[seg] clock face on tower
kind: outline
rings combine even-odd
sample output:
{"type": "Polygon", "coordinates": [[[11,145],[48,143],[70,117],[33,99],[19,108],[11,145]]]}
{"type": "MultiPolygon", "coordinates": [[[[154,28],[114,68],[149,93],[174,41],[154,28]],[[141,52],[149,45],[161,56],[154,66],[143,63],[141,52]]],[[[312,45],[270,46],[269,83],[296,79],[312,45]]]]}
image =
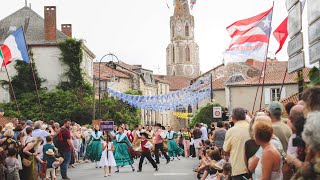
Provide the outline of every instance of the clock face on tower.
{"type": "Polygon", "coordinates": [[[189,65],[184,65],[184,66],[183,70],[185,75],[188,76],[192,76],[194,74],[194,70],[193,66],[189,65]]]}

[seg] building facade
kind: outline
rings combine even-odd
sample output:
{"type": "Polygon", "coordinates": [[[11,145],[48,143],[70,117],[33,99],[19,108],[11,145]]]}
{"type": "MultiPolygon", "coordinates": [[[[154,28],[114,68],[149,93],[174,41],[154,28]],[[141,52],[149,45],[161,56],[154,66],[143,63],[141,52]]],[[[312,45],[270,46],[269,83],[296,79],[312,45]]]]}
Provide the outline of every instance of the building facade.
{"type": "MultiPolygon", "coordinates": [[[[38,14],[29,7],[25,6],[0,21],[0,44],[2,44],[6,37],[16,30],[18,27],[22,26],[24,30],[27,44],[33,56],[39,76],[46,80],[41,87],[45,87],[49,90],[54,90],[61,80],[63,80],[67,67],[60,59],[61,55],[61,50],[57,44],[65,39],[72,37],[72,24],[61,24],[61,30],[57,30],[57,21],[56,6],[44,6],[44,18],[38,14]]],[[[93,81],[93,70],[92,63],[95,56],[84,44],[83,47],[83,60],[81,66],[83,70],[85,79],[92,84],[93,81]]],[[[0,102],[10,102],[9,87],[0,87],[0,102]]],[[[14,67],[15,61],[7,66],[10,77],[15,76],[17,72],[14,67]]],[[[0,80],[9,80],[3,67],[0,76],[0,80]]]]}
{"type": "MultiPolygon", "coordinates": [[[[105,63],[100,63],[100,80],[101,94],[102,96],[107,95],[107,88],[123,93],[129,90],[140,90],[143,96],[152,96],[163,95],[169,93],[170,89],[169,88],[170,86],[168,82],[154,75],[152,70],[149,70],[142,67],[142,65],[130,65],[121,61],[117,62],[111,62],[105,63]]],[[[152,126],[156,124],[156,123],[160,123],[166,126],[174,124],[173,119],[172,111],[141,110],[141,124],[144,126],[152,126]]],[[[99,68],[99,63],[94,63],[95,89],[96,94],[96,98],[98,98],[99,68]]]]}
{"type": "MultiPolygon", "coordinates": [[[[228,108],[230,110],[236,107],[240,107],[244,108],[250,112],[260,110],[260,101],[261,103],[261,108],[267,107],[272,101],[284,99],[298,93],[297,73],[288,74],[286,70],[288,62],[286,61],[279,61],[275,59],[269,59],[266,66],[264,87],[262,92],[262,83],[261,70],[264,63],[252,60],[249,60],[245,63],[234,63],[226,65],[221,65],[201,75],[200,77],[212,74],[213,78],[213,89],[214,99],[211,101],[218,103],[223,106],[228,108]],[[255,107],[253,105],[256,98],[255,107]]],[[[199,102],[197,106],[193,107],[193,112],[211,102],[210,97],[200,102],[199,102]]],[[[305,83],[309,83],[309,79],[307,75],[310,69],[304,67],[303,74],[305,83]]],[[[199,77],[192,80],[194,83],[199,77]]]]}

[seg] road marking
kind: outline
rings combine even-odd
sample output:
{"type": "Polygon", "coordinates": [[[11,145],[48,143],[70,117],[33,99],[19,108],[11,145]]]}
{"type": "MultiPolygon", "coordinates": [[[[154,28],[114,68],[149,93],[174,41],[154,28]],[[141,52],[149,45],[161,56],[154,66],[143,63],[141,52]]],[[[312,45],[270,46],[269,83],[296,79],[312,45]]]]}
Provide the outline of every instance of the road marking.
{"type": "Polygon", "coordinates": [[[154,176],[186,176],[190,174],[187,173],[154,173],[154,176]]]}

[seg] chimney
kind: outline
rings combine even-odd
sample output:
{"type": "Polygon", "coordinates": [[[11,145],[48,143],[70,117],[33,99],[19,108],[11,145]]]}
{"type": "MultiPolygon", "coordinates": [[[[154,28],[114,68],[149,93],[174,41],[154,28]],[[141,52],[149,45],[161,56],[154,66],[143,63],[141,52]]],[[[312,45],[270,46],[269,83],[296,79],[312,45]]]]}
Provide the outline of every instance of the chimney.
{"type": "Polygon", "coordinates": [[[56,41],[56,33],[57,29],[56,24],[56,6],[45,6],[44,9],[44,18],[45,16],[44,22],[45,40],[50,41],[56,41]]]}
{"type": "Polygon", "coordinates": [[[66,35],[70,37],[72,37],[72,25],[70,24],[61,24],[61,31],[66,35]]]}
{"type": "Polygon", "coordinates": [[[246,64],[253,66],[255,62],[254,61],[253,59],[248,59],[246,62],[246,64]]]}

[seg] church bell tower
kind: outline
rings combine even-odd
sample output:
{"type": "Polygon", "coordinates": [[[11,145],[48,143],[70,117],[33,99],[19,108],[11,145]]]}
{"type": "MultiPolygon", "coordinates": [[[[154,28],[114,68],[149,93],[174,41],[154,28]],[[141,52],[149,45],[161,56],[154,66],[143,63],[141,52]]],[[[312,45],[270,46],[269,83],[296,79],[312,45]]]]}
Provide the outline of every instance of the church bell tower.
{"type": "Polygon", "coordinates": [[[195,41],[194,36],[194,17],[190,13],[189,5],[188,0],[176,0],[176,6],[175,4],[174,15],[170,19],[170,28],[171,42],[168,46],[166,50],[167,68],[167,75],[174,76],[181,76],[194,78],[200,75],[199,58],[199,47],[195,41]]]}

